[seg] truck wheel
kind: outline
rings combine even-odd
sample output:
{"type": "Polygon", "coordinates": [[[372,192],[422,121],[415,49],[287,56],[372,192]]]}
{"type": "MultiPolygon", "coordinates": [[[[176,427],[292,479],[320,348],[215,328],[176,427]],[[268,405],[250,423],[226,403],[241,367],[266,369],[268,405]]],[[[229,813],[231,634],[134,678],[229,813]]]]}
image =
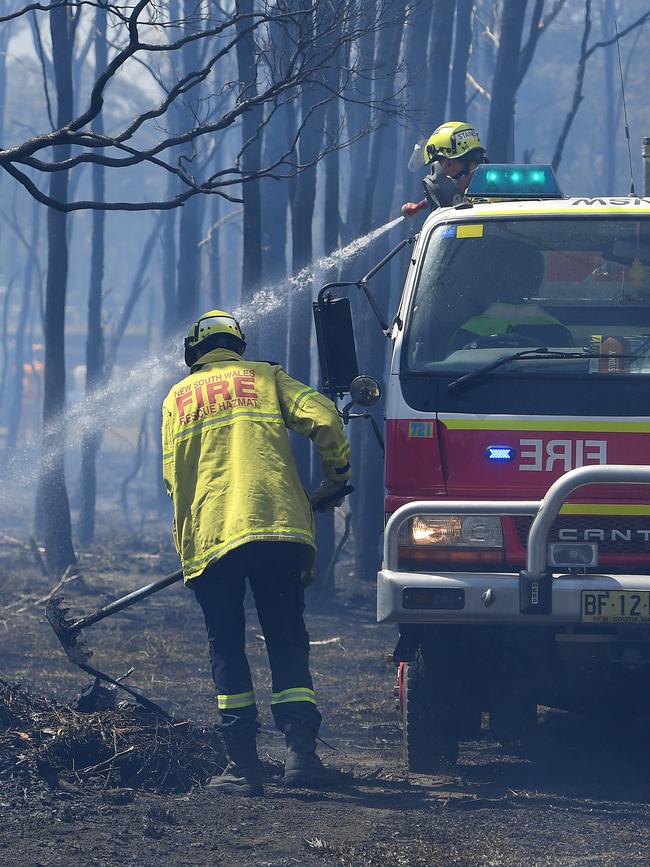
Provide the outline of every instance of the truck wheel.
{"type": "Polygon", "coordinates": [[[409,770],[415,773],[433,773],[448,765],[456,762],[458,754],[459,726],[457,702],[457,690],[456,665],[449,665],[449,655],[441,646],[439,653],[433,644],[422,644],[417,651],[414,660],[404,666],[402,687],[403,749],[404,761],[409,770]]]}
{"type": "Polygon", "coordinates": [[[533,699],[529,697],[498,696],[494,698],[490,713],[490,734],[496,739],[503,742],[511,742],[525,740],[531,736],[535,730],[537,723],[537,705],[533,699]]]}

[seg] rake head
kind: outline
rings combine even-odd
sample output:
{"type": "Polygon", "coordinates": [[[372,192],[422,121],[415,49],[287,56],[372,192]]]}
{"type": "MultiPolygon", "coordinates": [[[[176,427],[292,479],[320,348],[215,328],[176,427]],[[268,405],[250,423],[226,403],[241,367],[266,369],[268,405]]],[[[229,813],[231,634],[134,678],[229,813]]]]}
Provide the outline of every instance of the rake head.
{"type": "Polygon", "coordinates": [[[72,620],[65,618],[70,609],[61,605],[64,600],[62,596],[53,597],[47,602],[45,612],[48,620],[58,638],[69,660],[74,664],[83,666],[92,657],[92,651],[87,644],[80,630],[72,620]]]}

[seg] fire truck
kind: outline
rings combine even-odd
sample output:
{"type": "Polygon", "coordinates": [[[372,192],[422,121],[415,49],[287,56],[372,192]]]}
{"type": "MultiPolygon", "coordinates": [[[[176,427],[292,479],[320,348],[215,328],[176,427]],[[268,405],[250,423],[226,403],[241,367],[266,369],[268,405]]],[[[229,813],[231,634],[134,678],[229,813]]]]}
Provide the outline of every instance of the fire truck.
{"type": "MultiPolygon", "coordinates": [[[[394,651],[406,765],[414,772],[432,772],[457,760],[459,741],[475,737],[484,722],[500,740],[523,737],[537,721],[538,704],[582,712],[650,713],[650,471],[650,331],[650,199],[639,197],[564,197],[549,166],[479,166],[463,203],[433,211],[415,238],[401,298],[393,321],[381,323],[393,346],[385,399],[385,525],[383,562],[377,578],[377,621],[397,624],[398,640],[394,651]]],[[[344,417],[355,403],[368,406],[378,399],[378,384],[358,373],[349,300],[332,284],[322,290],[314,309],[324,385],[333,396],[351,393],[344,417]]],[[[380,321],[382,316],[366,284],[377,268],[356,284],[368,294],[380,321]]]]}

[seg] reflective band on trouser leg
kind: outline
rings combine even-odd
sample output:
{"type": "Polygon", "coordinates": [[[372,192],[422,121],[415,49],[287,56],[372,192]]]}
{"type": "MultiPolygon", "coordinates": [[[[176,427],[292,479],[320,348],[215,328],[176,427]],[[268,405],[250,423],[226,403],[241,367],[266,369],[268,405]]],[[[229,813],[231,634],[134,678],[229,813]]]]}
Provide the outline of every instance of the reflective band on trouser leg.
{"type": "Polygon", "coordinates": [[[249,691],[238,694],[218,694],[217,698],[219,711],[229,710],[253,706],[256,704],[254,691],[249,691]]]}
{"type": "Polygon", "coordinates": [[[271,705],[293,702],[308,702],[316,705],[315,693],[313,689],[303,687],[288,689],[272,694],[271,705]]]}

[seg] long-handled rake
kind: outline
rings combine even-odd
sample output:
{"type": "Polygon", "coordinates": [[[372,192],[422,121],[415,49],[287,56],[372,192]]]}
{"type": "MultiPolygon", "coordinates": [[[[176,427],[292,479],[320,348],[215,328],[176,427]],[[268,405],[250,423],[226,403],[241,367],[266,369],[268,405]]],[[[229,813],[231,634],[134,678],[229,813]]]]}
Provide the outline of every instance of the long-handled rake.
{"type": "Polygon", "coordinates": [[[63,605],[63,596],[55,596],[47,602],[45,612],[47,618],[71,662],[89,674],[120,688],[134,697],[145,707],[169,719],[169,715],[163,709],[122,682],[118,681],[89,665],[88,661],[93,653],[82,634],[83,629],[110,616],[163,589],[182,580],[183,576],[182,570],[179,570],[118,599],[77,620],[71,620],[66,617],[69,609],[63,605]]]}
{"type": "MultiPolygon", "coordinates": [[[[53,596],[46,604],[46,616],[71,662],[91,675],[119,687],[134,697],[145,707],[170,719],[169,715],[156,704],[123,683],[96,669],[88,664],[92,652],[81,633],[83,629],[129,607],[147,597],[182,580],[183,576],[182,570],[178,570],[129,594],[118,599],[75,621],[65,618],[70,609],[63,605],[63,596],[53,596]]],[[[348,484],[314,506],[316,510],[324,510],[332,500],[336,500],[342,496],[346,496],[355,489],[348,484]]]]}

